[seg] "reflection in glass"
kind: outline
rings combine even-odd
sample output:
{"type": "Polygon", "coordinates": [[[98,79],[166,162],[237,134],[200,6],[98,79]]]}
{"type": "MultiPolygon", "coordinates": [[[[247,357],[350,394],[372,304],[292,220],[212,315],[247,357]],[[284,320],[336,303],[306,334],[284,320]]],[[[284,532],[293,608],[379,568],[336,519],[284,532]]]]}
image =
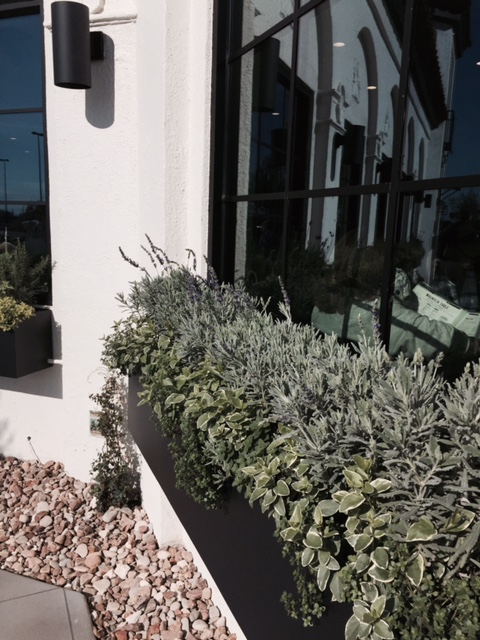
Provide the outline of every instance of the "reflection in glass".
{"type": "Polygon", "coordinates": [[[242,28],[242,44],[243,46],[262,34],[285,18],[291,15],[294,9],[294,0],[276,0],[273,2],[270,0],[244,0],[243,5],[242,28]]]}
{"type": "Polygon", "coordinates": [[[0,156],[9,162],[2,164],[6,165],[6,181],[4,175],[1,176],[0,203],[11,201],[45,201],[45,193],[44,140],[43,131],[43,113],[38,113],[0,114],[0,156]]]}
{"type": "Polygon", "coordinates": [[[367,27],[354,20],[346,20],[345,16],[351,14],[352,4],[347,0],[324,2],[303,16],[299,22],[298,58],[295,94],[294,128],[293,132],[295,160],[293,164],[292,185],[294,189],[340,187],[377,183],[384,165],[390,162],[392,155],[394,109],[399,77],[401,48],[397,33],[391,27],[390,14],[383,2],[375,2],[376,13],[382,18],[376,22],[366,21],[367,27]],[[301,149],[307,166],[303,171],[296,170],[300,157],[301,149]],[[390,26],[386,32],[381,29],[382,24],[390,26]]]}
{"type": "Polygon", "coordinates": [[[32,108],[41,108],[43,103],[42,72],[42,60],[38,53],[42,50],[40,14],[3,18],[0,22],[0,110],[6,110],[32,108]]]}
{"type": "Polygon", "coordinates": [[[241,94],[239,117],[238,193],[261,193],[276,192],[285,189],[287,141],[289,113],[290,72],[291,66],[292,40],[291,31],[282,31],[273,38],[269,38],[242,58],[242,85],[244,89],[241,94]]]}
{"type": "Polygon", "coordinates": [[[475,140],[479,132],[478,115],[480,99],[480,48],[478,25],[480,21],[480,1],[450,3],[448,12],[442,12],[440,21],[439,15],[429,9],[428,3],[422,0],[416,4],[413,46],[412,50],[402,169],[404,179],[436,178],[444,175],[451,176],[480,174],[480,161],[475,140]]]}
{"type": "Polygon", "coordinates": [[[281,298],[281,291],[278,278],[281,274],[283,225],[283,201],[260,201],[258,202],[240,202],[237,207],[235,263],[236,279],[243,280],[248,291],[253,295],[261,297],[266,300],[270,297],[272,310],[281,298]]]}
{"type": "Polygon", "coordinates": [[[480,174],[480,159],[476,142],[480,131],[478,116],[480,105],[480,33],[478,27],[480,23],[480,0],[472,0],[472,3],[460,3],[458,16],[460,24],[451,27],[456,39],[460,44],[460,54],[456,61],[451,90],[453,94],[449,104],[448,122],[445,151],[446,157],[446,175],[451,176],[457,175],[480,174]]]}
{"type": "Polygon", "coordinates": [[[24,243],[29,253],[33,256],[49,255],[48,232],[48,225],[45,205],[36,204],[32,205],[16,205],[9,205],[7,212],[0,204],[0,243],[7,242],[14,246],[18,242],[24,243]]]}
{"type": "MultiPolygon", "coordinates": [[[[443,353],[445,371],[458,371],[466,360],[475,356],[476,340],[480,333],[480,190],[432,193],[412,192],[400,199],[396,220],[396,238],[394,252],[389,353],[395,356],[402,352],[412,358],[419,348],[427,360],[443,353]]],[[[342,197],[311,200],[311,222],[321,211],[322,225],[317,221],[316,227],[324,232],[322,241],[305,243],[305,253],[315,249],[317,253],[315,278],[305,269],[304,281],[312,300],[311,323],[324,334],[334,333],[344,340],[358,342],[363,334],[372,338],[377,330],[381,288],[387,266],[385,259],[387,252],[384,238],[377,236],[364,241],[359,235],[339,226],[342,197]],[[319,256],[323,253],[323,269],[319,256]],[[325,235],[326,228],[330,229],[329,236],[325,235]]],[[[371,216],[378,210],[378,204],[370,198],[371,216]]],[[[362,201],[359,206],[365,211],[366,202],[362,201]]]]}

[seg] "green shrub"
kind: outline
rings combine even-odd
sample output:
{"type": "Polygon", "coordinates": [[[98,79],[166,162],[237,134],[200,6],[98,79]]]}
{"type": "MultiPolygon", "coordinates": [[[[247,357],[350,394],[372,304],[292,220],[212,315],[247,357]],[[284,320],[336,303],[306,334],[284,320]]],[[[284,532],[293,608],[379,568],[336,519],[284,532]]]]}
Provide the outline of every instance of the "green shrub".
{"type": "Polygon", "coordinates": [[[10,331],[15,329],[25,320],[35,315],[35,311],[33,307],[22,302],[18,302],[12,297],[8,295],[2,295],[0,289],[0,330],[5,331],[10,331]]]}
{"type": "Polygon", "coordinates": [[[120,378],[114,374],[110,374],[106,379],[101,391],[90,396],[100,407],[97,419],[96,429],[104,438],[104,445],[92,465],[92,493],[97,499],[97,508],[101,511],[105,511],[111,506],[134,508],[141,503],[140,481],[137,457],[130,437],[124,426],[125,389],[120,378]]]}
{"type": "Polygon", "coordinates": [[[426,363],[418,352],[413,360],[391,360],[381,345],[365,340],[356,349],[338,344],[334,337],[323,338],[311,327],[293,323],[287,305],[280,304],[281,321],[266,312],[263,303],[248,296],[242,288],[219,284],[211,270],[205,279],[191,269],[171,263],[150,243],[149,256],[164,269],[154,277],[145,272],[122,301],[128,312],[105,340],[105,363],[125,374],[138,374],[144,389],[140,399],[151,406],[161,430],[170,438],[179,484],[201,503],[214,508],[222,501],[225,489],[233,485],[275,521],[276,535],[290,561],[299,593],[283,597],[290,613],[310,624],[324,611],[322,594],[328,590],[334,600],[352,602],[354,612],[346,627],[346,639],[475,638],[480,634],[479,612],[480,460],[480,365],[468,365],[462,376],[450,384],[441,375],[441,360],[426,363]]]}
{"type": "Polygon", "coordinates": [[[0,330],[7,331],[16,329],[22,322],[35,314],[34,304],[39,293],[48,288],[47,283],[50,261],[47,256],[34,259],[30,256],[24,244],[18,243],[10,251],[0,254],[0,330]]]}
{"type": "Polygon", "coordinates": [[[0,255],[0,283],[7,284],[9,291],[9,295],[19,302],[23,302],[32,306],[35,302],[38,294],[48,289],[48,281],[50,265],[50,260],[48,256],[44,256],[33,258],[27,250],[25,244],[18,242],[13,249],[0,255]]]}

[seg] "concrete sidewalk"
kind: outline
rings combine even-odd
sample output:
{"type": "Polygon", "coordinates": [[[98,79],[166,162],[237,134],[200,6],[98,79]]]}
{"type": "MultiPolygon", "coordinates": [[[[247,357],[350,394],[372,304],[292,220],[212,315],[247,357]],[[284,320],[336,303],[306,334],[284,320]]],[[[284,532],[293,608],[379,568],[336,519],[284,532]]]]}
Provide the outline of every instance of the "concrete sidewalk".
{"type": "Polygon", "coordinates": [[[85,598],[81,593],[51,585],[41,581],[0,570],[0,640],[94,640],[93,628],[89,609],[85,598]]]}

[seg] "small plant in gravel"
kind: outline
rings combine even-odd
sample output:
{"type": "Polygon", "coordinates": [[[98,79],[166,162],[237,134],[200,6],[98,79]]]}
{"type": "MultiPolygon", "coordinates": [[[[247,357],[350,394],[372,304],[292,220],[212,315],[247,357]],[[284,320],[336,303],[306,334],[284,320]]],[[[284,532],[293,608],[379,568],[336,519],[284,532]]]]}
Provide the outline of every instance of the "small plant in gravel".
{"type": "Polygon", "coordinates": [[[129,435],[124,424],[125,389],[121,379],[111,372],[106,379],[101,391],[90,396],[100,407],[96,429],[105,439],[103,447],[92,465],[92,492],[97,500],[97,508],[101,511],[105,511],[112,506],[132,508],[141,504],[140,480],[138,468],[138,460],[129,435]]]}
{"type": "Polygon", "coordinates": [[[325,609],[323,599],[352,602],[352,615],[346,627],[346,638],[377,640],[427,638],[433,640],[478,638],[480,631],[480,365],[469,365],[456,381],[448,384],[441,374],[441,360],[425,363],[421,353],[392,360],[379,342],[365,340],[356,348],[338,344],[333,336],[323,338],[311,327],[293,323],[287,303],[280,304],[281,321],[265,312],[265,304],[248,296],[243,289],[219,283],[209,268],[204,278],[193,269],[170,262],[151,242],[147,253],[160,272],[152,276],[146,271],[121,300],[128,312],[105,340],[104,361],[114,370],[139,377],[144,389],[140,400],[150,405],[161,429],[172,441],[179,483],[201,503],[214,507],[222,501],[224,489],[235,485],[252,504],[258,501],[263,512],[275,521],[276,535],[292,563],[299,594],[284,597],[290,611],[310,625],[325,609]]]}

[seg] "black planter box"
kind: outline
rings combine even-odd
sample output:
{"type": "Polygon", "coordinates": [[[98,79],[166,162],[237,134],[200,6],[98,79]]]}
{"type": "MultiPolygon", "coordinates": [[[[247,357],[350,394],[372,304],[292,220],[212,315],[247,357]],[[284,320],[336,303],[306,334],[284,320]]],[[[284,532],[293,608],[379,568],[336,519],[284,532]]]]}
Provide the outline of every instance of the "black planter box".
{"type": "Polygon", "coordinates": [[[0,376],[14,378],[18,378],[51,366],[48,361],[53,356],[52,339],[52,312],[48,309],[36,310],[35,316],[26,320],[15,330],[6,332],[0,330],[0,376]]]}
{"type": "Polygon", "coordinates": [[[167,445],[167,441],[155,428],[148,405],[138,406],[138,393],[141,389],[137,379],[133,378],[129,382],[128,413],[128,423],[131,434],[187,532],[211,573],[238,623],[249,640],[316,640],[323,638],[330,640],[344,640],[346,623],[352,612],[351,604],[332,603],[318,624],[313,627],[304,627],[302,623],[288,616],[280,599],[284,591],[295,592],[292,576],[292,568],[287,560],[282,557],[281,547],[274,537],[274,523],[257,507],[253,509],[239,493],[233,491],[225,508],[217,510],[208,510],[196,503],[183,491],[176,489],[173,464],[167,445]]]}

